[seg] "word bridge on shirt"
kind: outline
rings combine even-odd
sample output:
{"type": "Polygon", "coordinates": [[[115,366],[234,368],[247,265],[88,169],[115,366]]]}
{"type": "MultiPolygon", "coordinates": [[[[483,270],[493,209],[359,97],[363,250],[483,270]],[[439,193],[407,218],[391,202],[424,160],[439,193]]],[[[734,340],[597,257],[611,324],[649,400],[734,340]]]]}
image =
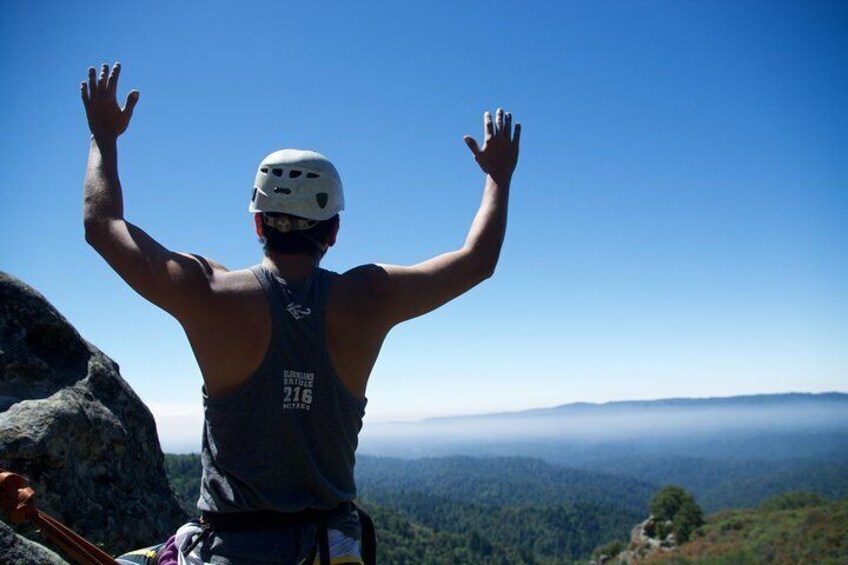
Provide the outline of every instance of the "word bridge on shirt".
{"type": "Polygon", "coordinates": [[[310,410],[312,405],[313,395],[314,373],[309,373],[290,370],[283,370],[283,393],[284,391],[283,406],[283,410],[310,410]]]}

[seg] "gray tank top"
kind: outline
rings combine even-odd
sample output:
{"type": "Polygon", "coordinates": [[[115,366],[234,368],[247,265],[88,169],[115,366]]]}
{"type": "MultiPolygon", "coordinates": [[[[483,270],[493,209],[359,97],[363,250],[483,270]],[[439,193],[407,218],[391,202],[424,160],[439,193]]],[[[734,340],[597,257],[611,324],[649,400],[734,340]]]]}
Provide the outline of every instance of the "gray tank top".
{"type": "Polygon", "coordinates": [[[204,394],[204,428],[201,458],[203,469],[198,509],[212,512],[239,512],[255,510],[294,512],[308,508],[329,509],[356,497],[354,475],[355,455],[366,402],[353,396],[340,381],[330,362],[325,341],[325,311],[330,286],[337,274],[318,268],[300,286],[291,285],[261,266],[250,268],[261,284],[269,303],[272,322],[271,344],[259,368],[239,389],[223,397],[209,398],[204,394]]]}

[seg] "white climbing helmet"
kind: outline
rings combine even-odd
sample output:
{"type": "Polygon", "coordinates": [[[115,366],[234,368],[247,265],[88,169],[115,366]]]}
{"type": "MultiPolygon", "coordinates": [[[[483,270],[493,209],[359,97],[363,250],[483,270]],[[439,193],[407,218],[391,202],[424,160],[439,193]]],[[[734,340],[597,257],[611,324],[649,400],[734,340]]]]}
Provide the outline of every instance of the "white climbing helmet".
{"type": "Polygon", "coordinates": [[[263,159],[259,166],[248,211],[255,213],[277,212],[315,221],[323,221],[331,218],[344,209],[344,198],[341,180],[337,170],[327,158],[317,152],[292,149],[284,149],[272,153],[263,159]]]}

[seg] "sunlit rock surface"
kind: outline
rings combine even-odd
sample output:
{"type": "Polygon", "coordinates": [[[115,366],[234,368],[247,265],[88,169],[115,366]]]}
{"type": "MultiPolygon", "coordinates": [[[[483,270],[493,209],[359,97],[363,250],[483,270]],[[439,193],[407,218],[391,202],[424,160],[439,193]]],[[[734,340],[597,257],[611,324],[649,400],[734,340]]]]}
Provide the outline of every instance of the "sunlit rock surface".
{"type": "Polygon", "coordinates": [[[120,375],[117,364],[85,340],[38,292],[8,274],[0,273],[0,466],[27,477],[36,491],[38,507],[113,554],[165,540],[184,520],[185,516],[167,480],[163,466],[163,456],[151,413],[120,375]]]}

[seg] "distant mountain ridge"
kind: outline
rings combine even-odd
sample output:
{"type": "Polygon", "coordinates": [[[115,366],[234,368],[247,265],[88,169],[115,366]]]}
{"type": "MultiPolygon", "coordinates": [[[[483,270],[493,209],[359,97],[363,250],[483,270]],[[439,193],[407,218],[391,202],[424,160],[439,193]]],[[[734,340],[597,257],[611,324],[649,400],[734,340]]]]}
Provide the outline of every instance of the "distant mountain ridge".
{"type": "MultiPolygon", "coordinates": [[[[707,435],[730,430],[741,433],[807,432],[811,430],[848,430],[848,394],[837,392],[821,393],[794,393],[704,398],[674,398],[654,400],[616,401],[601,404],[577,403],[511,412],[433,418],[412,422],[369,423],[363,430],[362,446],[368,452],[378,455],[396,455],[376,445],[384,440],[389,442],[404,437],[431,445],[462,441],[492,443],[521,440],[563,440],[592,441],[631,438],[707,435]]],[[[504,455],[517,455],[511,451],[504,455]]]]}
{"type": "Polygon", "coordinates": [[[737,407],[741,405],[783,405],[802,402],[831,402],[844,403],[848,408],[848,393],[832,391],[820,393],[804,393],[800,392],[730,396],[726,397],[674,397],[662,399],[610,401],[601,403],[577,402],[548,407],[526,409],[522,410],[479,414],[447,416],[427,418],[413,422],[396,422],[402,424],[408,424],[480,419],[496,417],[521,417],[525,416],[600,411],[608,410],[675,407],[682,408],[702,408],[737,407]]]}

